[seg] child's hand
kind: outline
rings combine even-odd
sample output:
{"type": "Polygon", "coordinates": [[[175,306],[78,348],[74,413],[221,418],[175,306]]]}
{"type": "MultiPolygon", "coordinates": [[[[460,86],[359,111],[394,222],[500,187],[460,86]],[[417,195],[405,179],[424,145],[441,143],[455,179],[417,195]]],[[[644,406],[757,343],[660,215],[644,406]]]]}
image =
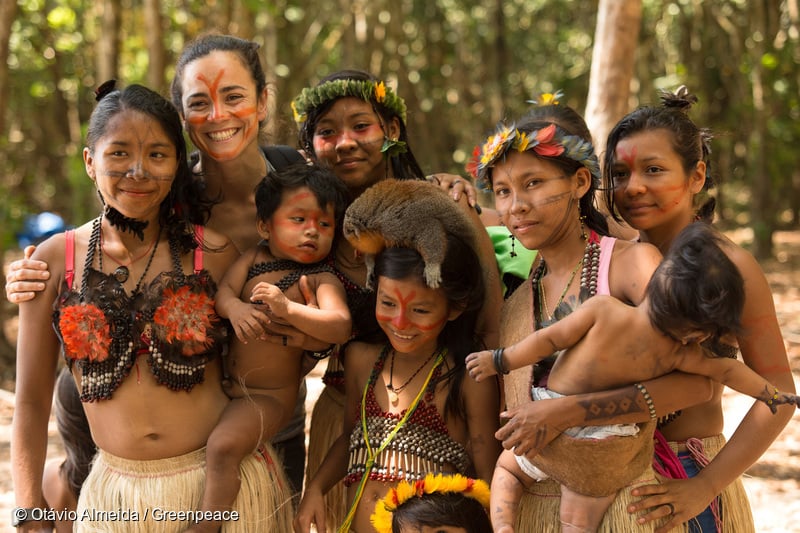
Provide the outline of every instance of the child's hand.
{"type": "Polygon", "coordinates": [[[793,394],[780,392],[776,387],[771,395],[766,389],[764,392],[758,399],[764,401],[774,415],[777,411],[777,405],[792,404],[800,408],[800,397],[793,394]]]}
{"type": "Polygon", "coordinates": [[[269,311],[274,317],[281,318],[285,318],[288,313],[289,300],[278,287],[272,284],[264,282],[260,282],[253,288],[250,299],[254,303],[259,302],[269,306],[269,311]]]}
{"type": "Polygon", "coordinates": [[[246,344],[249,340],[260,339],[265,335],[270,320],[266,314],[256,306],[242,302],[238,302],[230,307],[229,319],[237,337],[241,342],[246,344]]]}
{"type": "Polygon", "coordinates": [[[293,521],[293,528],[295,533],[310,533],[313,525],[318,533],[326,533],[325,502],[324,504],[323,494],[312,486],[309,486],[303,496],[295,517],[293,521]]]}
{"type": "Polygon", "coordinates": [[[477,382],[481,382],[484,378],[498,374],[497,373],[493,360],[493,351],[483,351],[471,353],[466,357],[466,366],[470,376],[477,382]]]}

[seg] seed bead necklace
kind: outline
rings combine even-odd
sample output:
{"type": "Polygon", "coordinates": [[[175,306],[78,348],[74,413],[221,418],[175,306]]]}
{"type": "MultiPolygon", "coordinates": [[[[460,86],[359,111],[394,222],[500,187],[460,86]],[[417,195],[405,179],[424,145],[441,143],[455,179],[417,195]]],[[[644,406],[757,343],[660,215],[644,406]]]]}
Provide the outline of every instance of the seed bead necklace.
{"type": "MultiPolygon", "coordinates": [[[[88,245],[88,251],[84,268],[84,281],[81,288],[81,298],[84,299],[86,288],[85,280],[89,269],[92,267],[95,253],[98,255],[98,271],[103,272],[102,222],[102,215],[93,221],[92,231],[88,245]]],[[[143,271],[130,295],[132,296],[137,295],[150,268],[157,251],[161,233],[160,230],[154,242],[150,255],[143,271]]],[[[123,283],[128,279],[129,273],[128,268],[122,265],[111,274],[119,283],[123,283]]]]}
{"type": "Polygon", "coordinates": [[[596,294],[598,272],[600,260],[600,238],[596,232],[591,231],[585,247],[583,256],[575,268],[566,287],[551,316],[549,312],[541,312],[546,306],[541,280],[546,272],[546,263],[542,257],[531,276],[532,299],[533,307],[532,317],[534,324],[534,330],[551,324],[565,315],[560,308],[567,291],[573,280],[577,270],[581,269],[579,301],[583,301],[596,294]]]}
{"type": "MultiPolygon", "coordinates": [[[[122,284],[129,278],[129,267],[151,253],[155,254],[154,246],[156,248],[160,237],[160,232],[143,253],[137,257],[133,258],[126,263],[121,262],[115,258],[105,250],[103,237],[101,228],[99,239],[100,252],[99,257],[99,270],[103,271],[103,255],[106,255],[119,266],[113,271],[113,277],[122,284]]],[[[151,254],[147,267],[148,269],[153,256],[151,254]]]]}
{"type": "Polygon", "coordinates": [[[396,351],[393,348],[391,357],[389,382],[386,386],[389,398],[392,405],[395,406],[399,403],[399,395],[411,382],[430,362],[439,351],[438,349],[433,351],[429,357],[417,368],[410,378],[405,381],[402,385],[395,387],[393,385],[393,370],[396,351]]]}

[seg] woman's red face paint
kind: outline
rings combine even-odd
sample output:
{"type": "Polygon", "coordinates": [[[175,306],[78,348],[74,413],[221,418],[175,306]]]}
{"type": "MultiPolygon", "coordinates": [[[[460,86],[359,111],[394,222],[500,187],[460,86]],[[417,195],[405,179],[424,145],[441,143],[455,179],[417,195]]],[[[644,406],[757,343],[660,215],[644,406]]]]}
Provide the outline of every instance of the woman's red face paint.
{"type": "Polygon", "coordinates": [[[184,68],[182,87],[183,91],[183,111],[186,129],[192,141],[200,151],[216,160],[225,161],[238,157],[246,147],[258,140],[259,122],[266,117],[266,98],[260,98],[252,75],[237,56],[231,52],[215,51],[187,64],[184,68]]]}
{"type": "Polygon", "coordinates": [[[330,108],[315,124],[313,136],[313,148],[316,159],[323,165],[332,169],[345,183],[351,191],[360,191],[386,177],[385,155],[381,151],[385,137],[395,138],[400,134],[392,124],[385,125],[370,103],[354,97],[343,97],[335,101],[330,108]]]}
{"type": "Polygon", "coordinates": [[[381,328],[386,334],[397,353],[428,353],[437,347],[439,335],[448,321],[453,317],[444,293],[441,289],[431,289],[415,278],[396,280],[382,276],[378,280],[376,308],[376,318],[381,328]]]}
{"type": "Polygon", "coordinates": [[[691,217],[694,209],[690,175],[685,171],[682,160],[672,147],[671,132],[660,129],[640,132],[620,140],[616,147],[614,160],[609,177],[614,188],[614,202],[619,213],[631,226],[642,231],[658,229],[691,217]]]}

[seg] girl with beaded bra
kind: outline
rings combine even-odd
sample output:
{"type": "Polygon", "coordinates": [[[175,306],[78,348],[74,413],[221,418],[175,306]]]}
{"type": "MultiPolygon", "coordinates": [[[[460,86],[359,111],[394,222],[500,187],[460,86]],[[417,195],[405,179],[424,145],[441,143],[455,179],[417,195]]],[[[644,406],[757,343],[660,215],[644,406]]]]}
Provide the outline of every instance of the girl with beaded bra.
{"type": "MultiPolygon", "coordinates": [[[[221,358],[227,346],[227,328],[214,311],[215,283],[238,255],[226,237],[203,227],[210,205],[202,202],[189,170],[180,117],[172,104],[153,91],[137,85],[115,91],[113,81],[98,88],[98,104],[90,119],[84,156],[87,173],[95,184],[104,207],[100,216],[72,231],[52,237],[38,247],[34,258],[46,261],[52,270],[44,291],[20,306],[17,396],[13,426],[12,465],[17,506],[42,507],[41,481],[56,362],[60,350],[75,379],[98,452],[78,498],[76,531],[185,531],[197,518],[186,514],[199,508],[205,476],[204,445],[229,401],[221,387],[221,358]],[[178,520],[165,520],[152,514],[155,508],[183,513],[178,520]]],[[[243,461],[241,467],[243,486],[233,508],[240,512],[240,521],[227,524],[223,531],[287,530],[287,511],[284,476],[268,445],[243,461]]],[[[33,521],[18,524],[23,531],[40,525],[33,521]]]]}
{"type": "MultiPolygon", "coordinates": [[[[504,303],[501,315],[500,347],[517,343],[533,331],[554,323],[568,314],[584,301],[595,294],[610,295],[627,304],[637,305],[643,300],[645,287],[661,258],[659,251],[651,245],[618,240],[608,235],[606,219],[595,206],[595,194],[600,184],[600,169],[587,126],[577,112],[549,95],[514,124],[501,123],[481,147],[471,167],[476,176],[490,187],[503,222],[514,237],[514,245],[539,251],[530,276],[504,303]]],[[[518,429],[520,419],[513,415],[530,405],[548,402],[532,402],[531,389],[533,384],[545,386],[547,371],[552,364],[554,356],[534,366],[513,371],[504,379],[507,410],[500,415],[510,421],[496,434],[505,447],[520,455],[541,453],[539,438],[550,434],[532,434],[518,429]]],[[[558,497],[560,490],[558,482],[547,480],[531,486],[522,497],[517,530],[560,531],[558,497]]],[[[631,531],[638,528],[628,516],[624,506],[630,499],[631,486],[655,482],[654,472],[649,468],[621,491],[605,516],[604,531],[631,531]],[[623,516],[623,522],[614,523],[617,516],[623,516]]],[[[637,392],[625,401],[599,409],[648,413],[645,398],[637,392]]],[[[605,441],[593,441],[593,451],[600,457],[611,455],[605,441]]],[[[629,460],[634,457],[645,432],[630,439],[629,460]]],[[[626,477],[626,472],[606,472],[608,476],[626,477]]],[[[571,425],[587,425],[588,416],[571,425]]]]}
{"type": "MultiPolygon", "coordinates": [[[[649,282],[644,301],[637,307],[629,306],[612,297],[597,296],[586,301],[576,310],[550,326],[536,331],[512,347],[474,353],[467,356],[467,370],[477,380],[533,364],[557,350],[562,351],[549,374],[547,387],[535,387],[531,393],[538,400],[608,389],[622,384],[646,380],[674,371],[703,375],[762,401],[775,413],[779,404],[799,404],[796,395],[781,392],[750,368],[734,360],[704,350],[700,343],[706,341],[713,343],[741,328],[740,320],[744,299],[744,282],[738,270],[721,248],[722,237],[707,224],[692,224],[681,232],[649,282]]],[[[524,487],[553,475],[561,484],[561,531],[595,531],[607,507],[615,497],[619,484],[596,471],[597,461],[588,445],[589,456],[583,456],[577,446],[565,453],[551,453],[547,446],[538,457],[518,456],[506,449],[498,461],[492,485],[492,521],[495,532],[509,533],[514,530],[516,511],[524,487]],[[606,484],[603,488],[595,479],[602,479],[606,484]]],[[[597,439],[635,435],[640,430],[635,423],[570,428],[564,433],[579,439],[597,439]]],[[[642,449],[647,451],[642,469],[646,467],[652,454],[652,434],[655,429],[652,423],[642,449]]],[[[655,417],[655,406],[648,401],[651,416],[655,417]]]]}
{"type": "MultiPolygon", "coordinates": [[[[344,478],[350,510],[337,531],[373,532],[369,518],[378,502],[395,481],[423,479],[427,473],[457,473],[488,480],[500,450],[493,433],[497,430],[500,398],[497,381],[478,383],[465,377],[464,357],[478,345],[475,327],[484,292],[481,268],[472,240],[448,233],[445,258],[441,267],[441,284],[436,290],[426,285],[424,274],[426,266],[419,252],[413,248],[388,247],[375,257],[374,272],[376,291],[375,316],[382,332],[376,342],[351,341],[344,350],[346,396],[344,430],[332,446],[317,473],[308,483],[294,523],[296,533],[308,533],[313,523],[319,531],[327,530],[324,494],[344,478]]],[[[445,202],[452,207],[451,219],[471,223],[455,204],[445,202]]],[[[357,199],[350,208],[356,209],[361,199],[357,199]]]]}
{"type": "MultiPolygon", "coordinates": [[[[293,101],[292,106],[299,129],[299,144],[306,154],[323,166],[328,167],[344,181],[353,201],[371,185],[389,178],[404,180],[421,180],[425,177],[411,150],[406,127],[406,103],[385,82],[366,72],[355,70],[343,70],[327,76],[316,85],[306,88],[293,101]]],[[[341,350],[336,349],[328,360],[324,379],[325,387],[314,405],[308,447],[307,479],[312,479],[332,444],[342,432],[345,381],[341,350]]],[[[339,239],[334,257],[336,270],[342,273],[353,321],[353,338],[375,332],[372,291],[366,288],[366,268],[363,256],[357,255],[347,239],[339,239]]],[[[501,296],[492,243],[483,231],[477,240],[486,278],[486,299],[479,319],[478,330],[483,342],[495,346],[501,296]]],[[[342,485],[337,485],[326,494],[328,529],[334,528],[345,518],[346,502],[342,485]]],[[[440,173],[437,179],[443,189],[449,187],[454,199],[460,196],[459,206],[468,213],[476,228],[482,228],[482,223],[461,192],[467,180],[446,181],[440,173]]]]}

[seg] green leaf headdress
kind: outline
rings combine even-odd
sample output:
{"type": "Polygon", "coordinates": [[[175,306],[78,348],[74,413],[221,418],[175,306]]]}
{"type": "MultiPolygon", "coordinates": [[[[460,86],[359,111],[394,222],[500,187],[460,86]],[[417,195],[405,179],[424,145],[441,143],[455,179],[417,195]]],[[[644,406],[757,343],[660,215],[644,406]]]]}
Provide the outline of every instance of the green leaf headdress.
{"type": "Polygon", "coordinates": [[[309,110],[318,107],[331,100],[349,96],[359,98],[367,102],[375,102],[398,116],[405,124],[407,107],[404,100],[382,81],[373,81],[346,79],[339,79],[326,82],[316,86],[304,88],[291,104],[295,121],[299,124],[305,122],[309,110]]]}

